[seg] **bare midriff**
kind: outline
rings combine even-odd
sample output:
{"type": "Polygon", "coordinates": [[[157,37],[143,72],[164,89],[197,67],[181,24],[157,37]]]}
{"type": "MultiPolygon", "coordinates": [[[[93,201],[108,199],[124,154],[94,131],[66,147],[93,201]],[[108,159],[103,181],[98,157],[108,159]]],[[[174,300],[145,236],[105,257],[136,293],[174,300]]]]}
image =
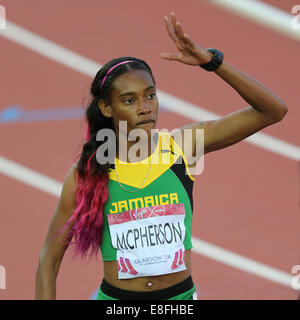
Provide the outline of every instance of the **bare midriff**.
{"type": "Polygon", "coordinates": [[[104,261],[104,279],[111,285],[117,287],[121,289],[133,291],[141,291],[146,292],[164,289],[174,285],[188,278],[191,274],[191,250],[185,250],[185,260],[186,270],[179,272],[157,276],[141,277],[129,279],[118,279],[118,274],[116,261],[104,261]],[[146,286],[151,280],[151,286],[146,286]]]}

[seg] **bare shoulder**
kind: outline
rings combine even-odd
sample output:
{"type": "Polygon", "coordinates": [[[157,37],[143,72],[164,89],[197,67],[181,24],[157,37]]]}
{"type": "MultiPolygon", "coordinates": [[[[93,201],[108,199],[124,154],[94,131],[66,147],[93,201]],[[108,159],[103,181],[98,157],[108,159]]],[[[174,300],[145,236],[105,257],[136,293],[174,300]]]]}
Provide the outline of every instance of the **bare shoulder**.
{"type": "Polygon", "coordinates": [[[67,173],[66,174],[64,181],[60,198],[59,203],[60,204],[65,205],[63,206],[70,205],[72,208],[72,204],[75,200],[75,197],[78,185],[77,178],[77,165],[73,164],[69,169],[67,173]]]}
{"type": "Polygon", "coordinates": [[[77,187],[77,164],[75,163],[73,163],[70,167],[65,176],[64,183],[64,185],[77,187]]]}

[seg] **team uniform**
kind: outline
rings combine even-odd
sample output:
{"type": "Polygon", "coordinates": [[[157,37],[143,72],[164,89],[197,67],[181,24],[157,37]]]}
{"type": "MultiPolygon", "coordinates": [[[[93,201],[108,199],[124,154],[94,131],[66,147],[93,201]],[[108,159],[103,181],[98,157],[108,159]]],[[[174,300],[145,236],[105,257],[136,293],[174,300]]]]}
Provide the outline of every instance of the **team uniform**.
{"type": "MultiPolygon", "coordinates": [[[[116,159],[115,164],[110,168],[108,185],[109,197],[104,207],[104,216],[103,239],[100,247],[103,261],[117,261],[118,279],[130,279],[138,277],[148,277],[178,272],[186,270],[184,259],[185,250],[192,249],[191,235],[193,204],[192,192],[194,179],[189,172],[183,151],[167,132],[158,132],[155,149],[151,156],[141,162],[129,163],[116,159]]],[[[103,279],[97,295],[97,300],[140,299],[157,299],[186,300],[193,299],[196,289],[191,277],[166,289],[148,292],[134,292],[113,287],[103,279]]]]}

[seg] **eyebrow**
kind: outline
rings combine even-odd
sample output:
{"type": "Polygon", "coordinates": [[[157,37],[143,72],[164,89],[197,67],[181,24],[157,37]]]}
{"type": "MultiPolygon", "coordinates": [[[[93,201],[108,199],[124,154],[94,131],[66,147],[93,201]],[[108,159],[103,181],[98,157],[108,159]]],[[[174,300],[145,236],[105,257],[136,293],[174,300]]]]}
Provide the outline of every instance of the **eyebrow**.
{"type": "MultiPolygon", "coordinates": [[[[122,97],[123,96],[135,94],[135,92],[127,92],[122,94],[118,97],[122,97]]],[[[150,86],[144,90],[144,92],[150,90],[148,89],[152,89],[156,87],[152,85],[153,86],[150,86]]]]}

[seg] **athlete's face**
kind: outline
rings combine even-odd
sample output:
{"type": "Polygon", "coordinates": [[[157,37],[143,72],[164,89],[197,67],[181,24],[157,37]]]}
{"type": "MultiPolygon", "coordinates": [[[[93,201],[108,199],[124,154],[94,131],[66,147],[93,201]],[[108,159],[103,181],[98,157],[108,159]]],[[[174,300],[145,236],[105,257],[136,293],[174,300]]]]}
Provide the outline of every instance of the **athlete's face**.
{"type": "Polygon", "coordinates": [[[155,85],[149,73],[144,70],[135,70],[123,74],[115,80],[112,87],[111,102],[111,106],[106,107],[106,110],[113,119],[114,125],[117,133],[119,126],[119,121],[127,121],[127,134],[133,129],[144,129],[149,137],[151,133],[151,129],[155,128],[157,120],[158,108],[158,102],[155,85]]]}

